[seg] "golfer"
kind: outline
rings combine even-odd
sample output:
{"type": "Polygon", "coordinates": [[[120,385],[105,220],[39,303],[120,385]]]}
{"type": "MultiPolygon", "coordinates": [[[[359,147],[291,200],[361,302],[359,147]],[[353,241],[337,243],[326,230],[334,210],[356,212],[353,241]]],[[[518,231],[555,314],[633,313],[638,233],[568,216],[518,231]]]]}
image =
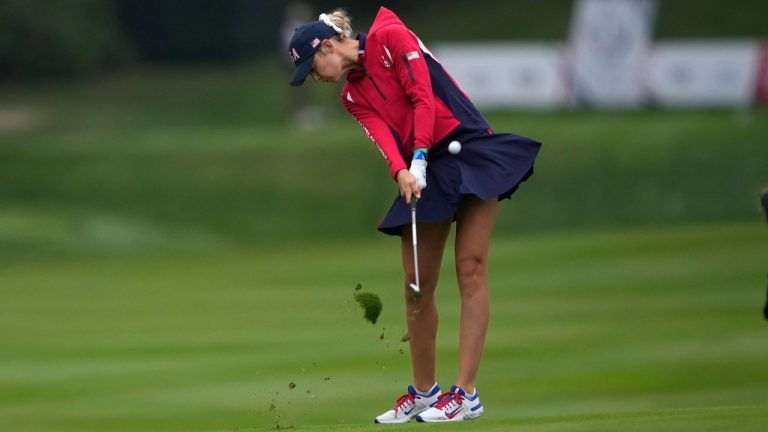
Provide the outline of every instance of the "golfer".
{"type": "Polygon", "coordinates": [[[390,10],[381,7],[368,33],[353,37],[349,18],[344,10],[335,10],[297,28],[289,45],[289,51],[296,67],[290,85],[300,86],[310,75],[315,81],[337,83],[346,78],[341,95],[344,106],[357,120],[379,148],[387,161],[391,177],[397,184],[400,193],[377,228],[385,234],[400,236],[413,381],[406,393],[397,399],[394,407],[375,418],[376,423],[406,423],[414,418],[423,422],[461,421],[480,417],[484,411],[476,386],[489,318],[487,275],[488,252],[498,201],[509,197],[531,174],[540,143],[518,135],[494,133],[487,121],[418,37],[390,10]],[[456,271],[462,304],[459,340],[460,361],[458,373],[448,392],[442,392],[435,378],[436,341],[438,315],[434,295],[446,242],[453,220],[456,224],[455,247],[456,271]],[[418,198],[417,232],[421,296],[418,300],[411,296],[409,285],[416,281],[412,245],[410,202],[418,198]],[[452,141],[460,141],[460,152],[451,152],[447,149],[452,141]]]}

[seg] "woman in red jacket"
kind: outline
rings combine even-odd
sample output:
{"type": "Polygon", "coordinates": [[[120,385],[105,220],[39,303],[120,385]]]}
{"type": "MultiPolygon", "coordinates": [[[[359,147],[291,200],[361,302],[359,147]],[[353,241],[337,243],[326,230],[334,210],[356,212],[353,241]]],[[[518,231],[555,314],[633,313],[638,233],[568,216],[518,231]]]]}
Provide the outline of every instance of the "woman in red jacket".
{"type": "Polygon", "coordinates": [[[479,417],[484,412],[475,385],[484,345],[489,316],[487,281],[488,250],[498,201],[509,197],[531,174],[540,143],[514,134],[495,134],[485,119],[417,36],[390,10],[381,7],[369,31],[353,38],[349,18],[343,10],[336,10],[296,29],[288,50],[296,67],[290,84],[301,85],[310,74],[315,81],[338,83],[346,77],[341,96],[345,108],[356,118],[387,160],[391,176],[398,186],[399,195],[377,228],[384,233],[400,236],[413,377],[413,383],[392,409],[375,418],[377,423],[403,423],[415,418],[419,421],[458,421],[479,417]],[[456,270],[462,303],[459,341],[460,363],[458,374],[450,391],[442,393],[435,379],[436,337],[438,318],[434,295],[445,245],[453,220],[456,224],[455,248],[456,270]],[[417,232],[421,297],[417,300],[412,297],[409,286],[415,281],[409,206],[412,199],[418,199],[417,232]]]}

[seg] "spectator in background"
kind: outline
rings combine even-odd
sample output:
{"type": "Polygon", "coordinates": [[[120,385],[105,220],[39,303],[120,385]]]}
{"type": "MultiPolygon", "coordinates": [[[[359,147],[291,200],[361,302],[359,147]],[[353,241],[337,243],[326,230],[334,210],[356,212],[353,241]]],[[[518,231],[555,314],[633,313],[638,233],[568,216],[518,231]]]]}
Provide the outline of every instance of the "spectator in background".
{"type": "Polygon", "coordinates": [[[763,210],[766,216],[766,220],[768,223],[768,187],[766,187],[763,191],[761,195],[761,199],[763,210]]]}
{"type": "MultiPolygon", "coordinates": [[[[766,217],[766,221],[768,222],[768,186],[763,191],[761,195],[761,201],[764,213],[766,217]]],[[[768,287],[766,293],[766,302],[763,311],[765,319],[768,320],[768,287]]]]}

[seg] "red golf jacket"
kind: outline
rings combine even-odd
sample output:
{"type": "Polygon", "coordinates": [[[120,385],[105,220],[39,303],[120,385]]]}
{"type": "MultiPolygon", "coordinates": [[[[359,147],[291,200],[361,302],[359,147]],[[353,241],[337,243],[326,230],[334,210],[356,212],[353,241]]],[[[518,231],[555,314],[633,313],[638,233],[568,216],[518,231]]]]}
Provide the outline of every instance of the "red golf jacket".
{"type": "Polygon", "coordinates": [[[490,126],[470,100],[415,34],[391,11],[381,7],[368,33],[362,33],[358,36],[361,54],[361,68],[349,71],[341,95],[344,106],[361,124],[370,138],[377,144],[388,163],[391,176],[395,180],[397,172],[408,167],[405,161],[411,160],[414,149],[420,148],[429,149],[435,144],[448,137],[461,140],[490,131],[490,126]]]}

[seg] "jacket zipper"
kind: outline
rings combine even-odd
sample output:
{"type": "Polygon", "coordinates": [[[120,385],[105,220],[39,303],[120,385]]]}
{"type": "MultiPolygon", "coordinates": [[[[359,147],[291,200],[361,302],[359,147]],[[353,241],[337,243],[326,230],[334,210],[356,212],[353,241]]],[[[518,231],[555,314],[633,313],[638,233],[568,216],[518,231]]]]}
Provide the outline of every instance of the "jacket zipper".
{"type": "Polygon", "coordinates": [[[386,96],[384,94],[378,86],[374,80],[370,75],[366,74],[366,75],[373,85],[381,97],[385,100],[387,100],[386,96]]]}
{"type": "Polygon", "coordinates": [[[401,57],[403,61],[406,66],[412,83],[415,82],[414,74],[413,73],[408,60],[406,54],[401,54],[401,57]]]}

